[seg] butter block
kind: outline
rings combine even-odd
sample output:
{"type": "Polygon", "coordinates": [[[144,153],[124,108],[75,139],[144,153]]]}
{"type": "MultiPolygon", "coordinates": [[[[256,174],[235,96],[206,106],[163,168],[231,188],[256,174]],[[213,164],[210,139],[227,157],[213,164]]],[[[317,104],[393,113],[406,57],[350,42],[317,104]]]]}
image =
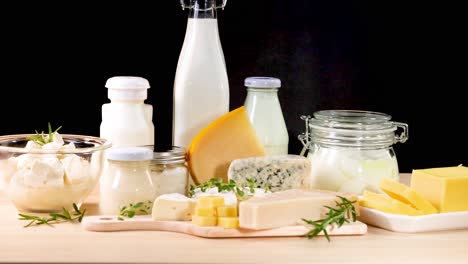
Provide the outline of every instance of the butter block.
{"type": "Polygon", "coordinates": [[[237,207],[233,206],[223,206],[216,208],[217,212],[217,216],[220,217],[236,217],[238,216],[237,211],[237,207]]]}
{"type": "Polygon", "coordinates": [[[337,201],[341,200],[336,195],[342,196],[352,201],[357,201],[357,196],[353,194],[349,194],[329,191],[311,190],[291,189],[267,194],[263,196],[255,197],[249,199],[245,201],[240,202],[239,207],[239,224],[241,228],[245,228],[257,230],[273,228],[294,225],[303,224],[302,218],[314,221],[323,218],[329,210],[325,206],[335,207],[337,201]]]}
{"type": "Polygon", "coordinates": [[[402,202],[396,199],[394,199],[384,194],[380,194],[365,190],[363,194],[362,198],[359,202],[360,206],[366,207],[378,210],[384,212],[394,214],[415,216],[424,214],[422,212],[414,208],[410,205],[402,202]]]}
{"type": "Polygon", "coordinates": [[[218,226],[220,226],[226,228],[238,228],[239,226],[239,218],[237,217],[218,217],[218,226]]]}
{"type": "Polygon", "coordinates": [[[411,187],[418,192],[438,209],[440,213],[449,212],[468,211],[468,167],[462,166],[458,166],[456,167],[448,167],[436,168],[413,170],[411,180],[411,187]]]}
{"type": "Polygon", "coordinates": [[[213,216],[203,216],[193,215],[192,218],[192,223],[193,223],[199,226],[216,226],[217,224],[217,217],[213,216]]]}
{"type": "Polygon", "coordinates": [[[197,206],[202,207],[208,207],[215,208],[220,206],[224,206],[224,198],[221,196],[209,195],[211,196],[201,196],[197,198],[197,206]]]}
{"type": "Polygon", "coordinates": [[[195,209],[195,215],[200,216],[216,216],[216,212],[217,208],[213,207],[204,207],[196,206],[195,209]]]}
{"type": "Polygon", "coordinates": [[[181,194],[177,193],[170,194],[165,194],[158,196],[153,204],[152,211],[152,218],[155,220],[162,220],[185,221],[190,221],[194,212],[196,203],[195,200],[189,198],[181,194]]]}
{"type": "Polygon", "coordinates": [[[381,190],[391,197],[402,202],[410,205],[416,209],[421,211],[423,215],[424,214],[433,214],[438,213],[438,210],[427,200],[418,192],[412,188],[408,186],[401,183],[385,178],[381,180],[379,187],[381,190]]]}

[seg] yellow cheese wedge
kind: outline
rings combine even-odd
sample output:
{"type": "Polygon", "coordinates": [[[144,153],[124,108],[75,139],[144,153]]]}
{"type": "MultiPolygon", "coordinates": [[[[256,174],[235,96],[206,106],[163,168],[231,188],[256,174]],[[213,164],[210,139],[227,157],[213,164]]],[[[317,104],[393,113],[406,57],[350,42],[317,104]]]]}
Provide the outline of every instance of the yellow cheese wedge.
{"type": "Polygon", "coordinates": [[[259,156],[265,156],[265,151],[263,146],[258,139],[254,128],[249,120],[244,105],[228,113],[211,123],[196,135],[188,148],[187,155],[188,164],[192,178],[196,183],[205,182],[212,178],[221,178],[227,183],[227,174],[228,168],[231,162],[236,159],[259,156]]]}
{"type": "Polygon", "coordinates": [[[239,218],[237,217],[218,217],[218,226],[220,226],[226,228],[238,228],[239,226],[239,218]]]}
{"type": "Polygon", "coordinates": [[[401,183],[384,178],[381,181],[379,186],[381,190],[391,197],[402,202],[410,205],[416,209],[421,211],[423,215],[424,214],[433,214],[438,213],[438,210],[427,200],[419,193],[410,187],[401,183]]]}
{"type": "Polygon", "coordinates": [[[213,216],[203,216],[193,215],[192,218],[192,223],[193,223],[200,226],[216,226],[217,224],[217,217],[213,216]]]}
{"type": "Polygon", "coordinates": [[[208,195],[210,196],[201,196],[197,198],[197,207],[213,208],[216,209],[217,207],[224,206],[224,197],[220,196],[208,195]]]}
{"type": "Polygon", "coordinates": [[[403,203],[384,194],[379,194],[369,191],[364,191],[362,199],[358,202],[360,206],[366,207],[393,214],[408,215],[413,216],[422,215],[422,212],[418,210],[407,204],[403,203]]]}
{"type": "Polygon", "coordinates": [[[447,212],[468,211],[468,167],[460,166],[448,167],[427,169],[413,170],[411,180],[411,187],[422,195],[426,199],[430,202],[442,213],[447,212]]]}
{"type": "Polygon", "coordinates": [[[220,217],[236,217],[238,216],[237,211],[237,207],[233,206],[222,206],[217,208],[217,216],[220,217]]]}
{"type": "Polygon", "coordinates": [[[196,206],[195,209],[195,215],[200,216],[216,216],[216,208],[212,207],[204,207],[196,206]]]}

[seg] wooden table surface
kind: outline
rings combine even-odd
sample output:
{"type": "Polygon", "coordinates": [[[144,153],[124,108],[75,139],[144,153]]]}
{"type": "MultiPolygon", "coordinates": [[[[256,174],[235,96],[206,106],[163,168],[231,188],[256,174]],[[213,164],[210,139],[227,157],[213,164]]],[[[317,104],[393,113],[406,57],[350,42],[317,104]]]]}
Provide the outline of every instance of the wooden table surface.
{"type": "MultiPolygon", "coordinates": [[[[102,262],[109,263],[373,263],[468,263],[468,229],[464,230],[412,234],[394,233],[369,226],[369,233],[363,236],[355,236],[333,237],[330,243],[322,237],[309,240],[302,237],[281,238],[205,239],[177,233],[150,231],[137,231],[102,233],[85,231],[79,224],[63,223],[53,227],[45,226],[23,228],[24,222],[17,219],[17,211],[1,192],[0,195],[0,262],[49,262],[63,263],[67,262],[96,263],[102,262]]],[[[97,212],[97,196],[93,194],[83,206],[92,214],[97,212]]],[[[408,175],[402,175],[403,182],[408,180],[408,175]]]]}

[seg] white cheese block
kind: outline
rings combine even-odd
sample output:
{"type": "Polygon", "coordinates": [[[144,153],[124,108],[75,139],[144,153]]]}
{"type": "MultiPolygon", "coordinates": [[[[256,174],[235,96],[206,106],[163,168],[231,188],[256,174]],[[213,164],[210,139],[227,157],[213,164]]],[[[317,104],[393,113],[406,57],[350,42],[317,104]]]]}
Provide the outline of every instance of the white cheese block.
{"type": "Polygon", "coordinates": [[[311,167],[310,160],[305,157],[297,155],[275,155],[271,156],[247,158],[243,159],[238,159],[231,162],[228,171],[228,179],[236,181],[238,183],[246,183],[248,179],[253,179],[259,187],[271,190],[272,192],[291,189],[308,188],[309,186],[311,167]]]}
{"type": "Polygon", "coordinates": [[[274,228],[293,225],[303,224],[302,218],[314,221],[323,218],[329,210],[325,206],[335,207],[336,201],[340,201],[337,194],[353,201],[357,201],[357,196],[349,194],[328,191],[310,190],[304,190],[294,189],[267,194],[262,197],[256,197],[243,201],[239,205],[239,223],[241,228],[255,229],[256,230],[274,228]]]}
{"type": "Polygon", "coordinates": [[[164,194],[159,196],[155,201],[153,205],[152,212],[152,218],[155,220],[162,220],[185,221],[190,221],[195,210],[196,201],[181,194],[177,193],[172,193],[170,194],[164,194]]]}

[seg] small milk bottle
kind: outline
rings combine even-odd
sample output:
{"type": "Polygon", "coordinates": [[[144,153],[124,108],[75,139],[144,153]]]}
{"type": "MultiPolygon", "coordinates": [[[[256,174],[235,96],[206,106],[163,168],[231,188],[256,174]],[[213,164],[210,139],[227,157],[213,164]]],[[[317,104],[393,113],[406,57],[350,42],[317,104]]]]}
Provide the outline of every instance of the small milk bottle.
{"type": "Polygon", "coordinates": [[[255,129],[258,137],[263,144],[267,155],[273,155],[288,154],[288,146],[289,138],[287,129],[278,97],[278,91],[281,86],[281,82],[278,78],[262,77],[250,77],[245,79],[245,85],[247,88],[247,96],[244,104],[249,118],[255,129]]]}
{"type": "Polygon", "coordinates": [[[151,105],[143,103],[147,97],[147,89],[150,88],[149,82],[144,78],[127,76],[116,76],[108,79],[105,86],[108,88],[108,97],[112,102],[102,105],[102,120],[100,128],[100,137],[107,139],[111,142],[113,147],[126,146],[143,146],[154,145],[154,126],[152,121],[153,109],[151,105]]]}
{"type": "Polygon", "coordinates": [[[178,62],[174,84],[173,103],[173,146],[188,147],[196,134],[211,122],[229,111],[229,85],[225,62],[218,31],[216,9],[225,5],[225,0],[221,6],[217,6],[215,0],[191,0],[187,7],[182,0],[182,7],[190,10],[184,41],[178,62]]]}

